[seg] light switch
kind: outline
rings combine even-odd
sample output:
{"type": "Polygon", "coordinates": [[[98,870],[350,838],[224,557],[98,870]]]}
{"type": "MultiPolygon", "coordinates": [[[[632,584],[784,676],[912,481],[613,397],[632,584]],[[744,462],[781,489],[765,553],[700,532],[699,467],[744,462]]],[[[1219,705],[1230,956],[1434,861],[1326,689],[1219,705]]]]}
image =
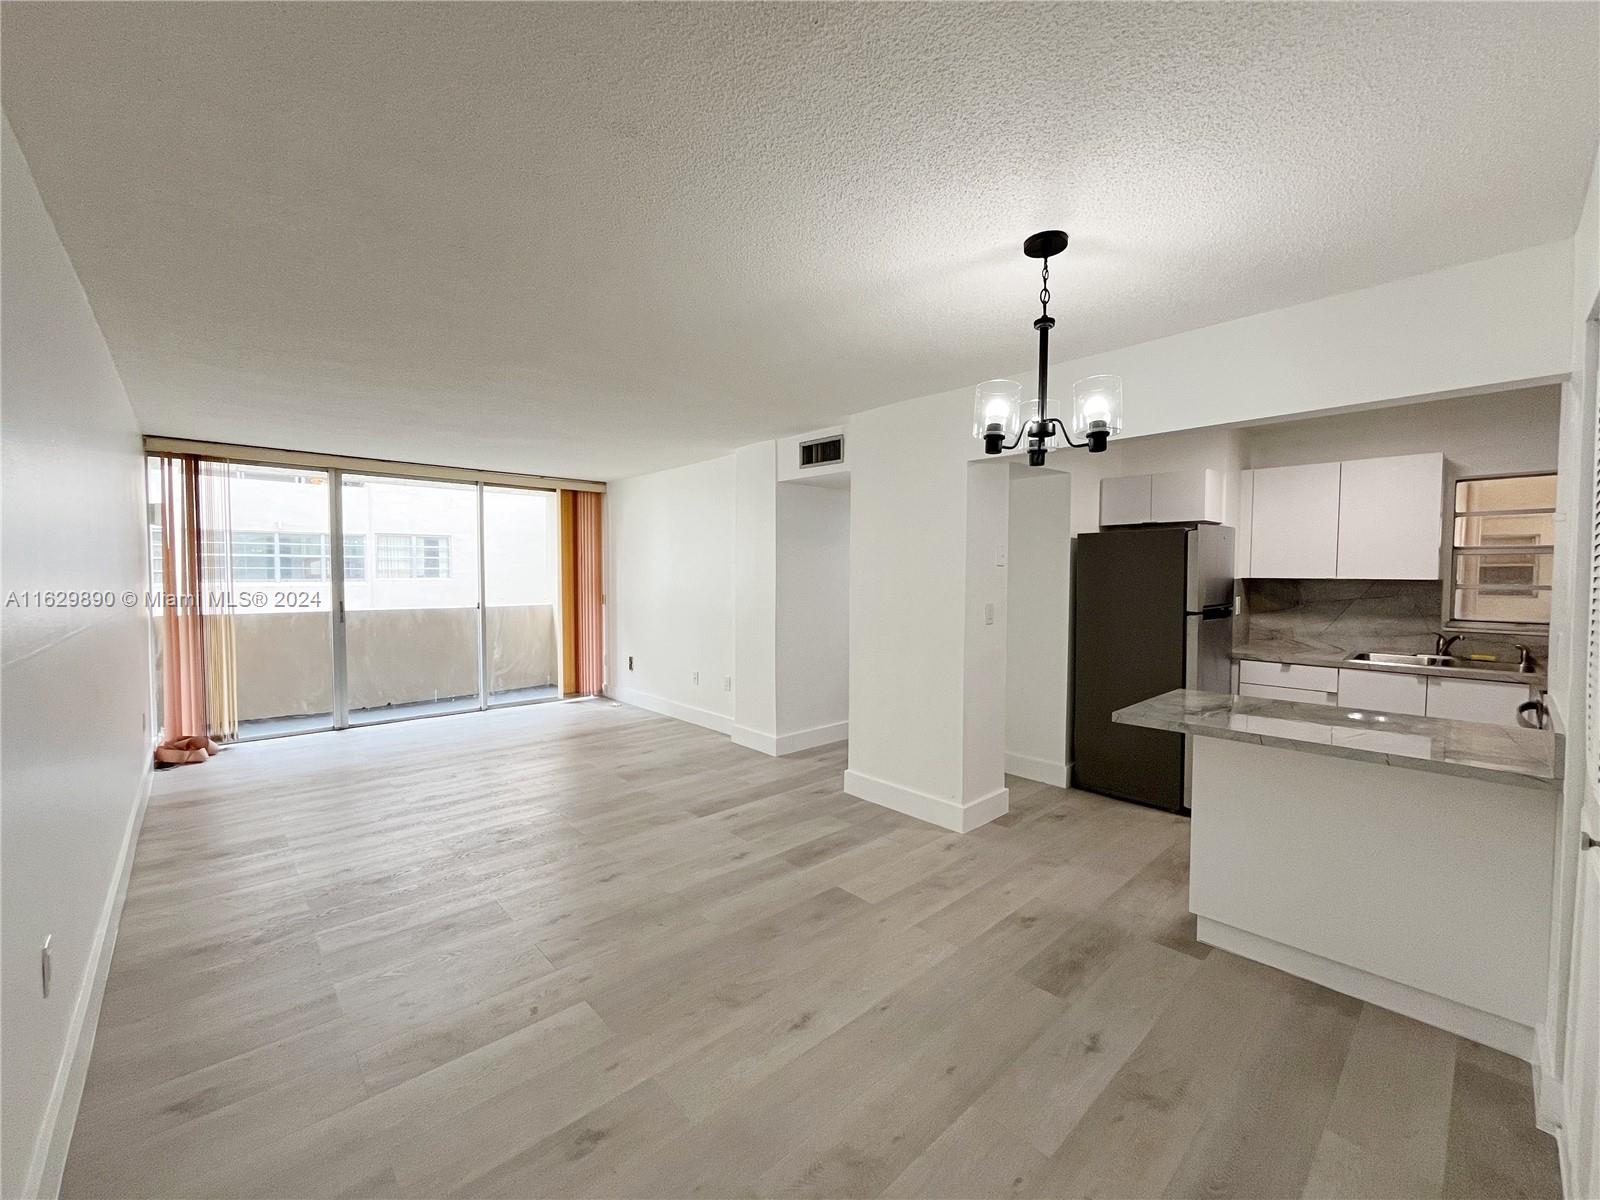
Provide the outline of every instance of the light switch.
{"type": "Polygon", "coordinates": [[[984,624],[987,626],[993,626],[995,619],[995,605],[991,602],[984,605],[984,624]]]}

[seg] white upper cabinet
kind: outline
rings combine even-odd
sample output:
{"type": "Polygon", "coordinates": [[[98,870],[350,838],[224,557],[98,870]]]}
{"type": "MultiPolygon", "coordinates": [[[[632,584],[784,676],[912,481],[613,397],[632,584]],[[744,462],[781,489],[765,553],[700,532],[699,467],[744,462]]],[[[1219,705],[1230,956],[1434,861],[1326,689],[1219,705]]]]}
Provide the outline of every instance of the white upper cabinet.
{"type": "Polygon", "coordinates": [[[1300,579],[1336,577],[1338,565],[1340,498],[1340,463],[1334,462],[1290,467],[1257,468],[1252,471],[1252,502],[1250,572],[1251,577],[1300,579]]]}
{"type": "Polygon", "coordinates": [[[1223,519],[1223,478],[1221,472],[1208,468],[1202,468],[1154,474],[1151,478],[1151,519],[1155,522],[1200,522],[1221,523],[1223,519]]]}
{"type": "Polygon", "coordinates": [[[1441,453],[1345,461],[1340,464],[1337,570],[1340,579],[1439,579],[1443,519],[1444,461],[1441,453]]]}
{"type": "Polygon", "coordinates": [[[1105,478],[1100,485],[1100,523],[1102,527],[1153,523],[1200,522],[1221,523],[1223,519],[1224,483],[1222,472],[1209,468],[1195,468],[1173,472],[1105,478]]]}
{"type": "Polygon", "coordinates": [[[1100,485],[1100,525],[1107,526],[1149,523],[1152,519],[1152,475],[1135,475],[1102,479],[1100,485]]]}

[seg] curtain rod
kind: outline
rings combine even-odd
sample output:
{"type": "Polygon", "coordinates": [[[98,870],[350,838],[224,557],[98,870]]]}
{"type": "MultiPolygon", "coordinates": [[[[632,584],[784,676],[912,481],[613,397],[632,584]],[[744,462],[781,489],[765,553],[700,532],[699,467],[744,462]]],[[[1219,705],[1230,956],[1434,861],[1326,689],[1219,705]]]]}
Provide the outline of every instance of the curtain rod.
{"type": "Polygon", "coordinates": [[[369,474],[394,475],[552,490],[561,489],[604,493],[606,489],[604,482],[427,464],[184,439],[145,434],[143,441],[146,452],[185,454],[231,462],[329,468],[369,474]]]}

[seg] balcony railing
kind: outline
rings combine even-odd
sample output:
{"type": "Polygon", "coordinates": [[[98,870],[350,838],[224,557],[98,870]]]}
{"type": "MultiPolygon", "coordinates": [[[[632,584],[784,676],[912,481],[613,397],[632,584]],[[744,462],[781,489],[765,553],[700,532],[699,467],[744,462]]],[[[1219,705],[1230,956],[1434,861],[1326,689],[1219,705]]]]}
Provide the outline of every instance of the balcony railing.
{"type": "MultiPolygon", "coordinates": [[[[476,608],[429,608],[347,611],[346,625],[348,705],[351,711],[378,709],[478,694],[476,608]]],[[[332,708],[332,633],[329,612],[235,612],[234,619],[238,719],[243,722],[329,712],[332,708]]],[[[486,642],[490,694],[559,684],[558,628],[553,605],[492,606],[487,610],[486,642]]]]}

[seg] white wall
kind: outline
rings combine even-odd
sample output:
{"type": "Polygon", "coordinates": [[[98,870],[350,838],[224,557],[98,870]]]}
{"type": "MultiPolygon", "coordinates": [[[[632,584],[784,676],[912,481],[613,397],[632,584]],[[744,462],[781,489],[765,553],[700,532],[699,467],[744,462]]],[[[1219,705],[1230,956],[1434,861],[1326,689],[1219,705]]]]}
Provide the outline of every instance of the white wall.
{"type": "Polygon", "coordinates": [[[850,491],[840,488],[786,483],[777,486],[776,712],[779,753],[800,748],[803,743],[818,745],[844,739],[848,717],[849,687],[849,543],[850,491]]]}
{"type": "Polygon", "coordinates": [[[847,430],[851,473],[850,558],[850,743],[845,788],[853,794],[906,811],[919,804],[935,812],[962,804],[963,678],[966,608],[966,483],[970,429],[966,391],[902,402],[855,415],[847,430]]]}
{"type": "Polygon", "coordinates": [[[607,497],[609,589],[607,600],[612,683],[610,693],[621,700],[728,733],[733,723],[733,693],[723,687],[734,671],[734,572],[736,459],[731,455],[702,463],[609,483],[607,497]],[[699,685],[690,677],[698,670],[699,685]]]}
{"type": "Polygon", "coordinates": [[[969,463],[966,491],[964,653],[963,668],[964,720],[962,754],[962,806],[965,811],[956,827],[965,830],[1007,811],[1008,799],[1004,781],[1007,713],[1008,568],[1010,464],[992,460],[969,463]]]}
{"type": "Polygon", "coordinates": [[[1009,494],[1007,598],[1005,770],[1009,773],[1064,787],[1069,776],[1068,745],[1070,578],[1073,477],[1067,473],[1012,465],[1009,494]]]}
{"type": "Polygon", "coordinates": [[[1256,426],[1245,431],[1246,466],[1255,468],[1434,452],[1444,452],[1451,477],[1556,469],[1560,428],[1560,385],[1547,386],[1404,405],[1256,426]]]}
{"type": "Polygon", "coordinates": [[[1136,435],[1310,413],[1412,397],[1438,397],[1468,391],[1503,390],[1535,382],[1557,382],[1570,370],[1569,310],[1573,267],[1571,242],[1561,241],[1237,320],[1051,366],[1064,396],[1072,380],[1105,371],[1123,376],[1127,435],[1136,435]]]}
{"type": "Polygon", "coordinates": [[[108,608],[6,606],[3,625],[3,770],[0,774],[4,924],[0,938],[4,1120],[0,1138],[0,1194],[18,1196],[55,1189],[76,1109],[109,951],[151,762],[149,626],[144,608],[121,604],[123,590],[142,594],[147,585],[141,441],[131,409],[86,297],[40,199],[8,123],[3,134],[3,347],[0,351],[0,388],[3,392],[3,590],[7,595],[39,589],[110,590],[120,597],[108,608]],[[40,998],[40,946],[51,935],[55,968],[51,996],[40,998]]]}
{"type": "Polygon", "coordinates": [[[771,440],[740,448],[735,454],[734,533],[733,543],[735,611],[734,626],[735,650],[734,741],[772,753],[777,724],[777,659],[776,638],[778,535],[776,448],[771,440]]]}

